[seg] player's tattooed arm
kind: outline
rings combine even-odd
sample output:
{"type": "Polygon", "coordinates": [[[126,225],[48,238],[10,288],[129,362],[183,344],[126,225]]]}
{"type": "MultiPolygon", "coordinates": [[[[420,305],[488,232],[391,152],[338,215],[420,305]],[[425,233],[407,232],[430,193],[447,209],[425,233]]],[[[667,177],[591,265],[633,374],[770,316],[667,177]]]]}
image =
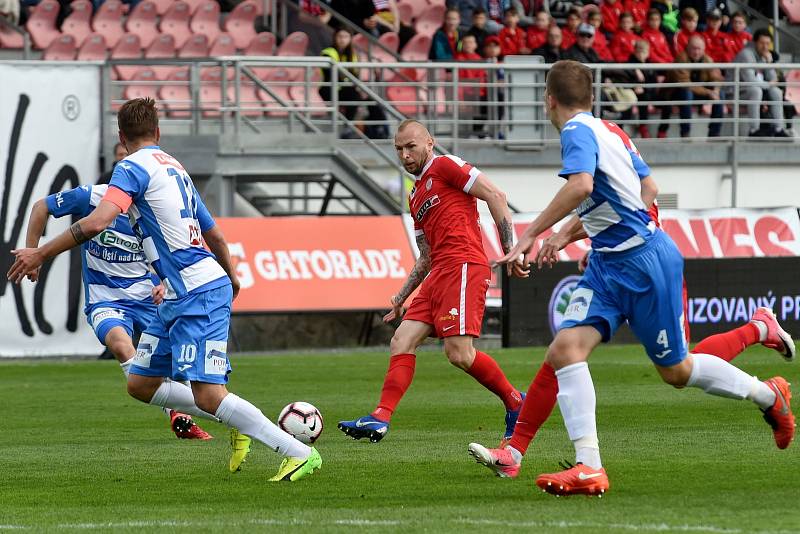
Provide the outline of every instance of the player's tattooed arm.
{"type": "Polygon", "coordinates": [[[409,274],[407,279],[403,286],[397,295],[397,300],[402,304],[422,282],[429,272],[431,267],[430,252],[430,247],[423,233],[415,238],[420,254],[412,270],[409,274]]]}
{"type": "Polygon", "coordinates": [[[77,244],[82,244],[90,239],[83,231],[81,227],[80,222],[76,222],[70,226],[70,231],[77,244]]]}
{"type": "Polygon", "coordinates": [[[504,217],[497,225],[498,230],[503,251],[507,254],[512,249],[514,245],[513,241],[514,237],[513,227],[509,218],[504,217]]]}

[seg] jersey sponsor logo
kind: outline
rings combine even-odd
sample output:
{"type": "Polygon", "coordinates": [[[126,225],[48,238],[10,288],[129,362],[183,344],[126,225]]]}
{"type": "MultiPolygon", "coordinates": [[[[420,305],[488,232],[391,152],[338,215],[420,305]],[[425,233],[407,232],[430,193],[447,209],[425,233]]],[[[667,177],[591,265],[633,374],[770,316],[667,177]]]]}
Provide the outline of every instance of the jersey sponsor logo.
{"type": "Polygon", "coordinates": [[[564,319],[565,314],[569,305],[571,297],[581,276],[576,275],[570,275],[561,280],[555,287],[551,295],[548,307],[551,332],[555,335],[564,319]]]}
{"type": "Polygon", "coordinates": [[[104,246],[118,248],[133,253],[140,253],[143,249],[141,244],[137,238],[117,232],[108,230],[104,230],[101,234],[96,237],[95,240],[104,246]]]}
{"type": "Polygon", "coordinates": [[[116,319],[124,321],[125,317],[123,310],[107,308],[102,308],[97,310],[92,314],[91,319],[92,324],[94,328],[97,328],[100,323],[106,320],[111,319],[116,319]]]}
{"type": "Polygon", "coordinates": [[[568,305],[564,314],[564,320],[575,321],[582,321],[586,318],[593,296],[593,290],[579,287],[573,292],[568,305]]]}
{"type": "Polygon", "coordinates": [[[418,210],[415,216],[416,222],[421,222],[429,210],[440,203],[439,195],[434,195],[423,201],[418,210]]]}
{"type": "Polygon", "coordinates": [[[155,160],[161,165],[168,165],[179,169],[184,171],[184,167],[173,157],[163,152],[154,152],[152,155],[155,160]]]}
{"type": "Polygon", "coordinates": [[[447,314],[439,317],[439,321],[441,322],[446,321],[455,320],[458,318],[459,314],[458,310],[455,308],[451,308],[447,314]]]}
{"type": "Polygon", "coordinates": [[[576,210],[579,216],[583,215],[596,205],[596,201],[590,196],[581,202],[576,210]]]}
{"type": "Polygon", "coordinates": [[[150,368],[151,357],[157,346],[159,341],[158,337],[145,333],[141,337],[133,361],[133,365],[143,368],[150,368]]]}
{"type": "Polygon", "coordinates": [[[227,358],[226,354],[227,348],[227,340],[208,340],[206,343],[206,352],[204,362],[204,371],[206,375],[211,375],[224,376],[227,372],[227,358]]]}
{"type": "Polygon", "coordinates": [[[57,209],[61,207],[64,201],[63,196],[63,192],[58,192],[55,197],[57,209]]]}

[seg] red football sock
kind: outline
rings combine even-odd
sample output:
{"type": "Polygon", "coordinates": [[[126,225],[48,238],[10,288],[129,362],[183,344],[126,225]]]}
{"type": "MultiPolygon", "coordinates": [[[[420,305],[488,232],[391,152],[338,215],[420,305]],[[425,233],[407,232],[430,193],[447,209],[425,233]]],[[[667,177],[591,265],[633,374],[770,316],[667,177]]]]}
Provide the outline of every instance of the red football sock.
{"type": "Polygon", "coordinates": [[[371,415],[376,418],[383,421],[389,422],[397,406],[413,380],[416,358],[414,354],[400,354],[391,357],[388,370],[385,377],[379,403],[376,409],[371,415]]]}
{"type": "Polygon", "coordinates": [[[480,351],[476,351],[475,358],[472,365],[466,372],[472,376],[482,385],[494,393],[501,399],[508,410],[513,410],[517,409],[521,401],[521,397],[517,389],[512,386],[495,360],[490,356],[480,351]]]}
{"type": "Polygon", "coordinates": [[[708,337],[700,341],[690,352],[713,355],[727,361],[731,361],[749,346],[760,342],[760,333],[758,328],[754,323],[749,323],[730,331],[708,337]]]}
{"type": "Polygon", "coordinates": [[[524,455],[530,443],[543,423],[548,419],[557,401],[558,383],[553,367],[544,361],[528,390],[509,445],[524,455]]]}

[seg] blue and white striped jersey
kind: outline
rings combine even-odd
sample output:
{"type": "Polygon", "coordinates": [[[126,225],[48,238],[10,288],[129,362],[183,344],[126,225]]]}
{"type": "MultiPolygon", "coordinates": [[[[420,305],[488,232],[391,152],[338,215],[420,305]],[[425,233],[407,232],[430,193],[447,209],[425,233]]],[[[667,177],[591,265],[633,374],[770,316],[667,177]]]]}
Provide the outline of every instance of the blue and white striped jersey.
{"type": "MultiPolygon", "coordinates": [[[[81,246],[82,256],[82,275],[84,286],[86,309],[99,302],[127,300],[150,302],[155,277],[150,274],[140,241],[132,229],[127,216],[119,215],[108,228],[81,246]]],[[[107,185],[88,185],[47,196],[46,202],[49,213],[57,218],[67,215],[75,215],[82,218],[92,212],[106,193],[107,185]]]]}
{"type": "Polygon", "coordinates": [[[563,177],[584,172],[591,174],[594,179],[593,193],[578,207],[577,212],[590,239],[594,250],[602,252],[615,252],[627,250],[642,244],[649,240],[656,230],[656,225],[651,219],[641,198],[641,179],[650,175],[650,170],[627,135],[616,124],[593,117],[590,113],[580,113],[568,121],[561,130],[563,168],[558,174],[563,177]]]}
{"type": "Polygon", "coordinates": [[[133,228],[142,241],[144,253],[165,286],[165,299],[174,299],[224,286],[230,282],[227,275],[211,252],[203,247],[202,233],[212,228],[215,223],[195,188],[189,175],[179,162],[156,146],[147,146],[123,159],[116,166],[109,185],[118,188],[130,196],[133,202],[129,209],[133,228]]]}

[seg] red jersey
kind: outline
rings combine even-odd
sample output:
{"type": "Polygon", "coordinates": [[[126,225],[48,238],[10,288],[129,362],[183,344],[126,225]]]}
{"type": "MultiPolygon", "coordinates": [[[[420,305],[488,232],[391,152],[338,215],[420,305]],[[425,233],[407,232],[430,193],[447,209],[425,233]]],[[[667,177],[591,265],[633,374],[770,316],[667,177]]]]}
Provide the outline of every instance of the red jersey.
{"type": "Polygon", "coordinates": [[[649,61],[655,63],[671,63],[674,61],[674,57],[668,43],[665,35],[659,30],[654,30],[648,27],[642,31],[641,37],[650,43],[650,48],[649,61]]]}
{"type": "Polygon", "coordinates": [[[632,14],[636,26],[643,28],[646,24],[647,13],[650,7],[650,0],[625,0],[624,5],[624,9],[632,14]]]}
{"type": "Polygon", "coordinates": [[[569,48],[576,43],[577,39],[576,34],[571,31],[566,25],[562,29],[562,40],[561,49],[565,50],[569,48]]]}
{"type": "Polygon", "coordinates": [[[501,45],[501,51],[503,56],[520,54],[520,49],[525,48],[526,46],[526,33],[520,28],[511,29],[511,28],[504,27],[500,31],[498,35],[501,45]]]}
{"type": "MultiPolygon", "coordinates": [[[[487,92],[486,84],[488,80],[488,74],[486,70],[481,68],[459,68],[459,80],[475,83],[476,81],[480,83],[479,94],[481,97],[486,96],[487,92]]],[[[457,52],[455,56],[455,61],[466,61],[483,62],[484,58],[476,53],[457,52]]],[[[469,99],[464,97],[464,91],[468,87],[460,86],[460,101],[465,101],[469,99]]]]}
{"type": "Polygon", "coordinates": [[[703,34],[706,44],[706,54],[715,62],[731,62],[735,55],[734,49],[735,43],[728,33],[718,31],[714,33],[707,29],[703,34]]]}
{"type": "Polygon", "coordinates": [[[702,34],[696,31],[689,33],[682,29],[680,29],[674,36],[674,51],[676,55],[685,50],[686,47],[690,38],[694,36],[698,36],[702,38],[703,36],[702,34]]]}
{"type": "Polygon", "coordinates": [[[615,3],[611,4],[604,1],[600,8],[602,19],[602,27],[605,32],[611,34],[617,33],[620,15],[624,12],[624,6],[622,0],[617,0],[615,3]]]}
{"type": "Polygon", "coordinates": [[[424,168],[409,196],[410,211],[414,221],[415,236],[424,235],[431,250],[431,261],[432,269],[450,265],[469,263],[488,265],[488,260],[483,247],[476,198],[468,193],[481,171],[453,155],[435,156],[424,168]]]}
{"type": "Polygon", "coordinates": [[[614,61],[614,59],[610,49],[608,45],[608,42],[603,32],[598,29],[596,29],[593,47],[597,54],[599,58],[605,61],[614,61]]]}
{"type": "Polygon", "coordinates": [[[614,36],[610,46],[612,55],[617,62],[622,63],[627,62],[632,54],[633,54],[635,42],[641,39],[639,36],[632,32],[619,30],[614,36]]]}
{"type": "Polygon", "coordinates": [[[736,58],[734,57],[752,40],[752,36],[748,31],[736,32],[735,31],[728,34],[733,42],[733,47],[731,51],[732,57],[736,58]]]}
{"type": "Polygon", "coordinates": [[[527,45],[532,51],[545,45],[547,38],[548,30],[540,30],[533,26],[530,26],[527,31],[527,45]]]}

